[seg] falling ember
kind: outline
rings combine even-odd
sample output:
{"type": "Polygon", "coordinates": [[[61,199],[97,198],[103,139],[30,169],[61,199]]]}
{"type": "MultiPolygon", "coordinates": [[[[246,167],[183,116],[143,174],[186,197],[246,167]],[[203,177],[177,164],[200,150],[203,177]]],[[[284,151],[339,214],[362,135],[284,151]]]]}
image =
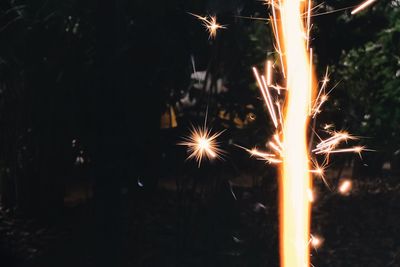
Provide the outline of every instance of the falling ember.
{"type": "Polygon", "coordinates": [[[338,191],[343,195],[349,195],[350,192],[352,187],[352,182],[349,180],[344,180],[340,183],[338,191]]]}
{"type": "MultiPolygon", "coordinates": [[[[279,3],[279,17],[275,22],[280,22],[279,27],[274,29],[276,35],[282,38],[280,43],[284,49],[285,60],[284,64],[286,74],[287,104],[284,116],[283,141],[284,148],[283,153],[283,163],[281,168],[280,225],[280,255],[281,267],[301,267],[310,266],[310,251],[309,247],[311,206],[310,205],[310,192],[312,192],[312,183],[309,171],[309,157],[306,140],[308,117],[313,93],[312,89],[310,59],[307,49],[308,30],[304,25],[302,15],[307,8],[305,1],[297,0],[286,0],[279,3]]],[[[272,4],[273,13],[275,8],[272,4]]]]}

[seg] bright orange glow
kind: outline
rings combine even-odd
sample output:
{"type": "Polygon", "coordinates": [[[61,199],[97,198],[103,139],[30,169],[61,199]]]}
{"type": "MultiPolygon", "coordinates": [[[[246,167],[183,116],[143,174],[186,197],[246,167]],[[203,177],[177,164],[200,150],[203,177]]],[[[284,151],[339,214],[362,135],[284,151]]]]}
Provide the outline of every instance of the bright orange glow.
{"type": "Polygon", "coordinates": [[[348,195],[350,192],[352,187],[352,183],[351,181],[346,179],[347,180],[344,180],[340,183],[339,188],[339,192],[344,195],[348,195]]]}
{"type": "Polygon", "coordinates": [[[307,40],[309,26],[305,26],[302,14],[308,9],[306,1],[296,0],[286,0],[281,2],[277,22],[280,22],[279,29],[274,25],[275,36],[282,37],[280,44],[284,48],[287,96],[287,103],[284,116],[283,139],[283,162],[281,170],[280,223],[280,255],[281,267],[310,267],[310,251],[309,247],[310,235],[310,219],[311,209],[310,202],[314,200],[312,192],[312,182],[309,170],[309,156],[307,146],[307,131],[308,117],[313,96],[312,87],[313,82],[310,80],[312,68],[309,61],[311,57],[307,51],[307,40]]]}
{"type": "Polygon", "coordinates": [[[315,250],[316,249],[317,249],[321,247],[324,241],[324,239],[318,236],[312,235],[311,240],[311,244],[315,250]]]}

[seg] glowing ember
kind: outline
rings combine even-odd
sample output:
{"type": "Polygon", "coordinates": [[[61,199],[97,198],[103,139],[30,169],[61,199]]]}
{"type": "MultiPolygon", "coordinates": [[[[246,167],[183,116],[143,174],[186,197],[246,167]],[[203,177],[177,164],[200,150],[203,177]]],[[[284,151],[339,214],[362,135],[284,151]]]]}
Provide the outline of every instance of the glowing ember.
{"type": "Polygon", "coordinates": [[[344,180],[340,183],[339,188],[340,189],[338,189],[341,194],[345,195],[349,195],[350,192],[352,187],[352,183],[351,181],[346,179],[347,180],[344,180]]]}
{"type": "Polygon", "coordinates": [[[178,145],[182,145],[187,146],[187,150],[189,155],[188,159],[194,158],[198,163],[199,168],[204,157],[210,160],[220,157],[223,151],[219,148],[218,142],[217,144],[216,138],[222,134],[222,132],[218,132],[211,135],[211,131],[204,126],[203,128],[198,127],[198,128],[192,127],[191,133],[189,137],[185,138],[185,141],[178,143],[178,145]]]}
{"type": "Polygon", "coordinates": [[[317,249],[321,247],[323,243],[324,239],[323,241],[323,238],[313,235],[311,237],[311,244],[315,250],[316,249],[317,249]]]}

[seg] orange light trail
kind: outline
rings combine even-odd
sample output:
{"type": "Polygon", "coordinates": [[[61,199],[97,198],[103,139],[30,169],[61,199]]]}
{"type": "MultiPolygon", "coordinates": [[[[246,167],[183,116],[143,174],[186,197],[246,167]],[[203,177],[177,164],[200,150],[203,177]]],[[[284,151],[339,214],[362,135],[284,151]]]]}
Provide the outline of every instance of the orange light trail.
{"type": "Polygon", "coordinates": [[[308,27],[305,27],[302,15],[307,8],[305,1],[297,0],[284,0],[280,6],[280,16],[275,22],[280,22],[279,28],[275,27],[274,32],[283,31],[275,36],[283,38],[281,43],[285,49],[286,86],[287,90],[287,103],[284,117],[283,138],[283,162],[281,170],[280,207],[280,261],[282,267],[310,267],[310,251],[309,247],[310,233],[310,222],[311,210],[310,201],[313,200],[312,193],[312,182],[309,170],[309,157],[307,145],[307,127],[311,102],[313,94],[312,89],[310,58],[307,46],[308,42],[304,36],[308,36],[308,27]]]}
{"type": "Polygon", "coordinates": [[[363,3],[353,10],[351,12],[352,16],[353,15],[364,9],[368,6],[375,2],[377,0],[368,0],[364,2],[363,3]]]}

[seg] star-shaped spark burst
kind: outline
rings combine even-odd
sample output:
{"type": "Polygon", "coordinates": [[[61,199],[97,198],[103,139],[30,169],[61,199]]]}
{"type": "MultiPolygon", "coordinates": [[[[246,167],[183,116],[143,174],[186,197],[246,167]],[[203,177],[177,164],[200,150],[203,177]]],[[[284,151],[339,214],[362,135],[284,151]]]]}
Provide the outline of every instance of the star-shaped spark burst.
{"type": "Polygon", "coordinates": [[[187,151],[189,155],[186,159],[190,159],[194,158],[198,163],[199,168],[204,157],[209,160],[220,158],[223,153],[223,150],[219,148],[219,144],[216,139],[224,132],[222,131],[211,134],[211,129],[208,129],[204,124],[204,127],[196,127],[192,126],[189,137],[185,137],[183,142],[177,143],[180,145],[187,146],[187,151]]]}
{"type": "Polygon", "coordinates": [[[189,14],[197,18],[201,21],[203,22],[203,26],[205,27],[209,34],[209,38],[212,39],[216,38],[217,30],[222,29],[226,29],[226,27],[227,26],[218,24],[217,21],[216,16],[212,16],[210,15],[203,17],[189,12],[189,14]]]}

